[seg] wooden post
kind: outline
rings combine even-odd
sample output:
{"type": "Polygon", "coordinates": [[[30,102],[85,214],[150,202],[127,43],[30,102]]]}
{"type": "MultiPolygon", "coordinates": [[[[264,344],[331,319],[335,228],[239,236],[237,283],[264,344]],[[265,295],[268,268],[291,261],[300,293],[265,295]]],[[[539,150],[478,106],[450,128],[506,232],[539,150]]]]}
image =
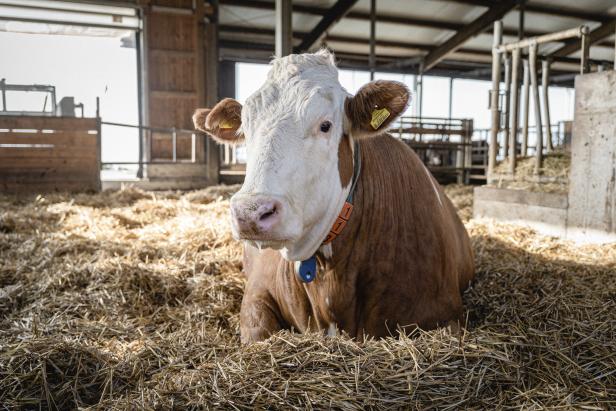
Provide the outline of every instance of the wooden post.
{"type": "Polygon", "coordinates": [[[523,127],[522,134],[522,149],[521,155],[525,158],[528,154],[528,138],[529,116],[529,110],[530,94],[529,90],[530,80],[530,76],[529,63],[526,58],[523,62],[523,94],[524,104],[522,126],[523,127]]]}
{"type": "Polygon", "coordinates": [[[582,33],[581,40],[582,44],[581,49],[581,74],[585,74],[590,72],[589,54],[590,42],[589,33],[589,29],[586,25],[582,29],[582,33]]]}
{"type": "Polygon", "coordinates": [[[510,119],[509,146],[509,172],[513,174],[515,171],[516,166],[517,146],[518,123],[519,113],[519,73],[520,49],[517,49],[512,52],[512,72],[511,89],[512,87],[511,95],[510,112],[511,114],[510,119]]]}
{"type": "Polygon", "coordinates": [[[510,136],[509,129],[510,119],[509,121],[511,107],[510,105],[511,83],[511,57],[506,53],[504,57],[504,66],[505,76],[504,83],[505,87],[504,104],[504,112],[501,114],[504,116],[503,139],[503,157],[508,158],[509,134],[510,136]]]}
{"type": "Polygon", "coordinates": [[[544,104],[543,105],[543,111],[546,129],[546,138],[547,142],[546,147],[547,151],[550,152],[554,150],[552,138],[551,126],[549,106],[549,99],[548,95],[549,87],[549,67],[550,63],[547,59],[542,62],[542,87],[544,104]]]}
{"type": "Polygon", "coordinates": [[[293,52],[292,23],[292,0],[275,0],[275,51],[276,57],[283,57],[292,53],[293,52]]]}
{"type": "Polygon", "coordinates": [[[500,128],[500,114],[498,105],[499,101],[501,68],[501,56],[497,49],[502,42],[502,21],[496,21],[494,24],[494,31],[492,55],[492,88],[490,96],[491,122],[491,130],[489,144],[488,171],[488,183],[491,176],[494,172],[497,154],[497,139],[500,128]]]}
{"type": "MultiPolygon", "coordinates": [[[[205,51],[204,55],[205,87],[205,107],[213,107],[218,101],[218,76],[219,60],[218,37],[218,1],[215,0],[210,3],[213,8],[208,20],[205,24],[204,31],[204,41],[205,51]]],[[[204,136],[206,143],[206,159],[209,184],[218,184],[219,180],[220,162],[220,154],[221,148],[210,138],[204,136]]]]}
{"type": "Polygon", "coordinates": [[[529,48],[529,58],[530,72],[531,86],[533,94],[533,99],[535,106],[536,130],[536,155],[535,174],[539,174],[542,167],[543,157],[543,143],[542,126],[540,104],[540,99],[537,75],[537,43],[532,43],[529,48]]]}

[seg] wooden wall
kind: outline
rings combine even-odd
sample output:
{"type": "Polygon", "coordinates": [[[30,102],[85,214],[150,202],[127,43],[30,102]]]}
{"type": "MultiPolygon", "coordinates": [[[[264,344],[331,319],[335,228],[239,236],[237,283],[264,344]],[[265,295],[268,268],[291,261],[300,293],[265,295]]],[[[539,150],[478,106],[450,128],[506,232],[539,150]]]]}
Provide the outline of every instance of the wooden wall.
{"type": "MultiPolygon", "coordinates": [[[[145,12],[147,28],[145,41],[148,71],[148,114],[150,126],[168,128],[172,127],[193,130],[191,117],[195,109],[203,105],[204,84],[203,55],[203,11],[201,6],[193,10],[193,0],[153,0],[145,12]]],[[[153,132],[151,140],[150,152],[152,161],[172,159],[172,151],[171,134],[162,132],[153,132]]],[[[192,138],[190,134],[177,134],[177,160],[191,160],[192,138]]],[[[195,161],[204,162],[205,152],[202,138],[197,138],[195,146],[196,153],[195,161]]]]}
{"type": "Polygon", "coordinates": [[[100,191],[100,129],[97,119],[87,118],[42,117],[28,116],[0,116],[0,192],[25,192],[29,193],[63,191],[100,191]]]}

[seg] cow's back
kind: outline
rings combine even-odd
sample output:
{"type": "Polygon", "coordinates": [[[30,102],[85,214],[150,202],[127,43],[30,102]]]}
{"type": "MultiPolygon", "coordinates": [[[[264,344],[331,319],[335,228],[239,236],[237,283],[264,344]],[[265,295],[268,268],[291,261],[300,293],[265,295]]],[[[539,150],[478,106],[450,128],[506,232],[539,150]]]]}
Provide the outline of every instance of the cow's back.
{"type": "Polygon", "coordinates": [[[356,273],[358,293],[364,301],[359,317],[369,318],[362,327],[376,335],[390,332],[387,328],[397,325],[417,324],[424,328],[430,328],[459,318],[462,312],[461,292],[474,276],[473,256],[468,235],[451,202],[414,152],[402,142],[386,134],[373,138],[361,140],[362,173],[355,197],[355,211],[344,237],[334,247],[334,254],[350,254],[347,271],[356,273]],[[385,320],[390,324],[386,327],[381,324],[385,320]]]}

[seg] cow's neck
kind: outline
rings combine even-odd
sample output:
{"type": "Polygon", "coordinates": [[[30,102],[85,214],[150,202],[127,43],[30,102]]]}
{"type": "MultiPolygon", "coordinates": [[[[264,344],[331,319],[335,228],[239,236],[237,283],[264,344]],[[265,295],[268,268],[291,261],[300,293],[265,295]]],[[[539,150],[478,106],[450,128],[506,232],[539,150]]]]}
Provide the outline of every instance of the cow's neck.
{"type": "MultiPolygon", "coordinates": [[[[355,142],[351,143],[346,136],[342,136],[346,144],[353,144],[353,150],[348,153],[351,157],[350,161],[353,171],[352,177],[347,187],[343,188],[343,192],[345,200],[327,235],[322,242],[320,246],[309,259],[300,262],[296,266],[295,270],[301,281],[306,282],[311,282],[315,279],[318,272],[319,263],[318,258],[319,254],[326,259],[333,256],[332,248],[331,244],[344,230],[349,221],[352,217],[353,211],[353,202],[355,188],[361,174],[361,155],[359,145],[355,142]]],[[[350,159],[344,159],[346,163],[350,159]]]]}

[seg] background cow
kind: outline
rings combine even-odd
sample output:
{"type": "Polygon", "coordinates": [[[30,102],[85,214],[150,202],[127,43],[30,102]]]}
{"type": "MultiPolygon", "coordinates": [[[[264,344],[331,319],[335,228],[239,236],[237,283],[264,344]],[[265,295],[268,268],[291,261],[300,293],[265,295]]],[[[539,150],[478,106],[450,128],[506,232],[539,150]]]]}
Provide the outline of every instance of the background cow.
{"type": "Polygon", "coordinates": [[[398,328],[413,327],[432,328],[460,318],[462,311],[461,292],[474,277],[473,257],[467,233],[453,206],[424,165],[410,148],[385,133],[389,124],[407,108],[410,93],[402,83],[388,81],[372,81],[351,97],[340,85],[333,55],[323,50],[313,54],[292,55],[274,60],[265,84],[248,99],[244,107],[232,99],[224,99],[212,109],[197,110],[194,117],[196,127],[223,143],[246,143],[247,153],[246,179],[241,189],[231,200],[233,235],[245,242],[244,265],[247,281],[241,311],[241,337],[244,342],[258,341],[281,329],[344,331],[353,337],[390,335],[398,328]],[[353,212],[343,230],[330,244],[322,245],[353,187],[354,177],[358,177],[353,193],[353,212]],[[305,284],[297,275],[297,262],[316,256],[319,268],[316,280],[305,284]]]}

